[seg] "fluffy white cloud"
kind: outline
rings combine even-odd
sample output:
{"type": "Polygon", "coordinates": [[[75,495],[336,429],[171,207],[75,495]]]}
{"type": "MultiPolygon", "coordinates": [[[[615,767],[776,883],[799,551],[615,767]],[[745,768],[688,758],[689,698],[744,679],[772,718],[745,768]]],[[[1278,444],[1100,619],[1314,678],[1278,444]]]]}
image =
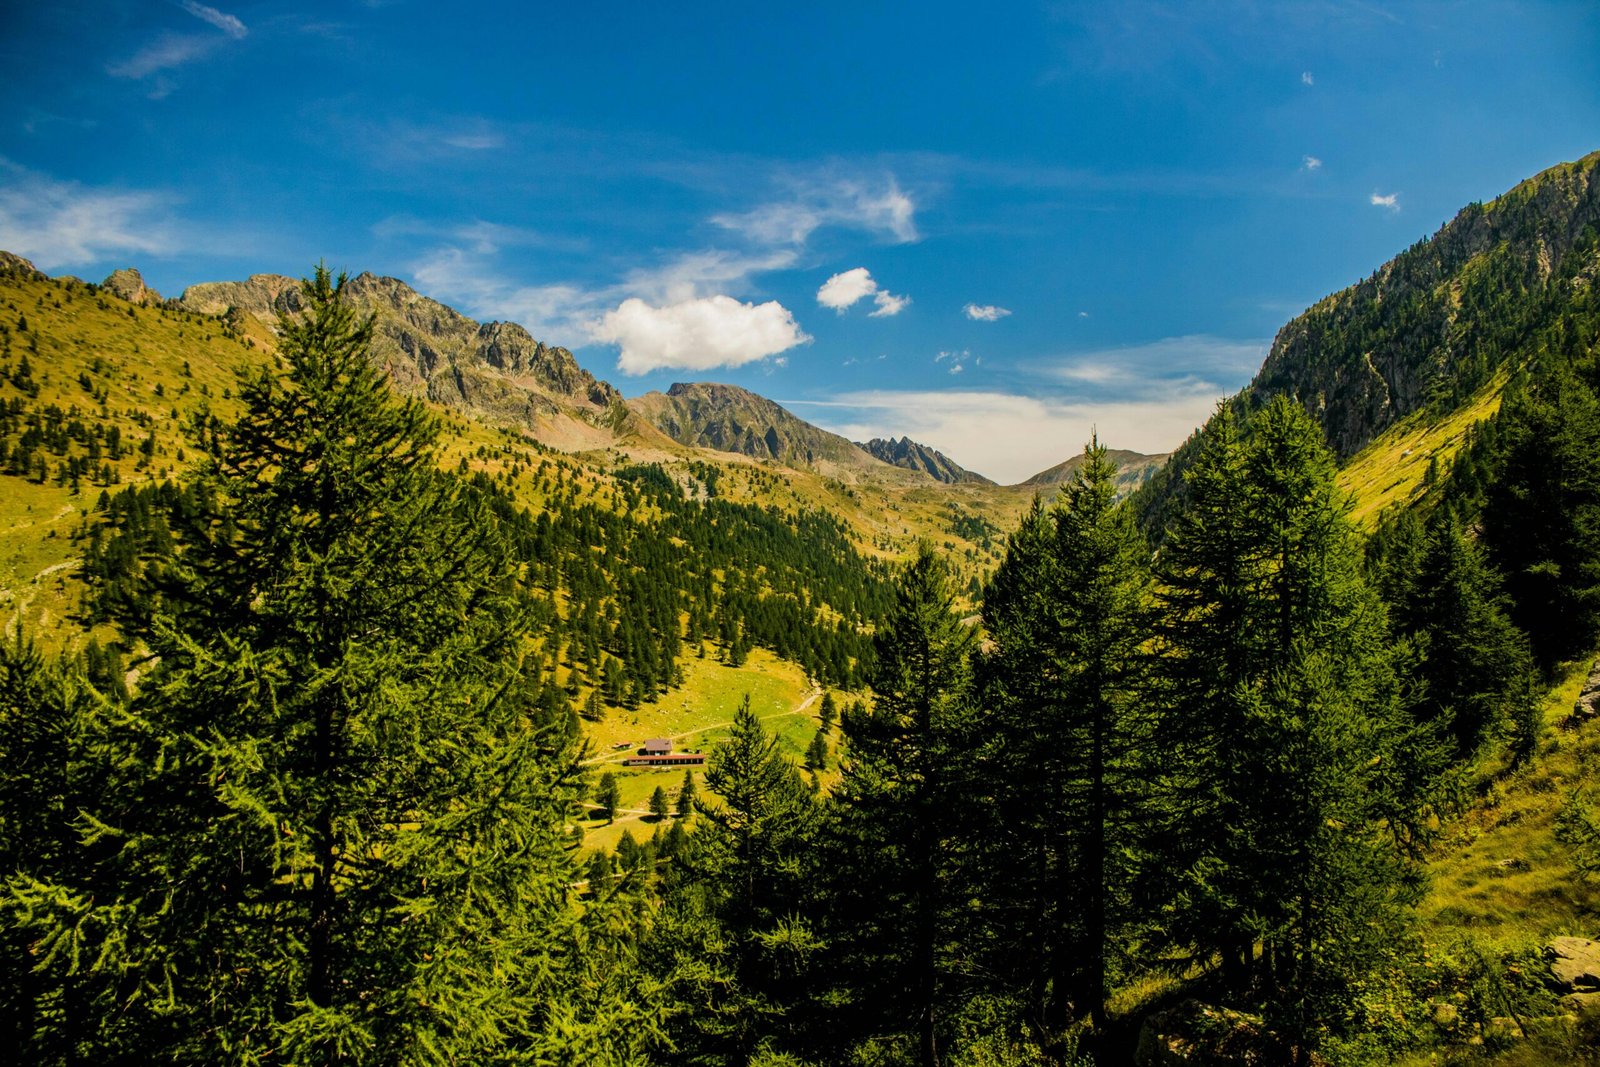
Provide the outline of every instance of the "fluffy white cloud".
{"type": "Polygon", "coordinates": [[[1307,171],[1315,171],[1321,168],[1323,164],[1321,159],[1317,157],[1309,155],[1304,155],[1302,163],[1302,168],[1307,171]]]}
{"type": "Polygon", "coordinates": [[[1314,85],[1314,78],[1312,72],[1308,71],[1304,71],[1301,75],[1301,80],[1302,84],[1308,87],[1314,85]]]}
{"type": "Polygon", "coordinates": [[[963,311],[967,318],[974,321],[994,322],[1011,314],[1011,310],[994,305],[978,305],[974,303],[969,303],[964,306],[963,311]]]}
{"type": "Polygon", "coordinates": [[[842,314],[844,310],[877,291],[877,285],[867,268],[859,267],[830,276],[817,291],[817,300],[820,305],[831,308],[842,314]]]}
{"type": "Polygon", "coordinates": [[[817,301],[822,306],[831,308],[841,314],[847,309],[866,297],[873,297],[876,308],[870,317],[886,317],[896,315],[912,302],[909,296],[893,294],[881,289],[866,267],[859,267],[830,276],[817,291],[817,301]]]}
{"type": "Polygon", "coordinates": [[[1370,201],[1371,205],[1381,207],[1393,211],[1399,211],[1398,197],[1398,193],[1391,193],[1384,195],[1373,193],[1370,197],[1370,201]]]}
{"type": "Polygon", "coordinates": [[[0,247],[30,259],[45,270],[94,263],[109,257],[134,253],[162,254],[174,247],[167,215],[168,198],[152,192],[89,188],[74,182],[57,181],[0,158],[0,247]]]}
{"type": "Polygon", "coordinates": [[[633,376],[664,368],[698,370],[746,365],[810,341],[788,310],[774,300],[759,304],[744,303],[723,294],[657,307],[635,297],[628,298],[590,327],[593,340],[620,345],[618,370],[633,376]]]}

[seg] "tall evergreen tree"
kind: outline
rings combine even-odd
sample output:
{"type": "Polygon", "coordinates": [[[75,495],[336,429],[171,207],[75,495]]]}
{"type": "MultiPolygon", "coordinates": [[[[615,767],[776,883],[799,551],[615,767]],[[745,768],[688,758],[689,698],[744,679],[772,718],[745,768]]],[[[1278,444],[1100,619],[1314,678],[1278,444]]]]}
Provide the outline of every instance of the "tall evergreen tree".
{"type": "Polygon", "coordinates": [[[944,1015],[961,993],[963,910],[971,895],[961,891],[960,878],[970,869],[962,826],[965,776],[973,738],[969,664],[974,632],[959,621],[948,571],[925,545],[897,582],[894,608],[875,641],[876,665],[871,676],[872,701],[847,712],[841,723],[846,749],[831,809],[829,868],[848,879],[832,893],[831,929],[850,990],[860,1039],[908,1038],[922,1067],[937,1067],[948,1028],[944,1015]]]}
{"type": "Polygon", "coordinates": [[[1355,533],[1344,516],[1331,459],[1315,423],[1293,402],[1279,397],[1254,416],[1249,444],[1240,443],[1229,414],[1190,474],[1191,502],[1168,541],[1163,572],[1173,707],[1185,728],[1174,735],[1196,767],[1188,805],[1192,818],[1180,840],[1194,842],[1194,851],[1173,856],[1183,870],[1170,929],[1205,955],[1219,951],[1237,984],[1259,976],[1271,1016],[1303,1053],[1324,1023],[1337,1024],[1358,983],[1402,929],[1411,884],[1397,843],[1415,822],[1436,749],[1427,731],[1411,730],[1401,712],[1382,605],[1360,577],[1355,533]]]}
{"type": "Polygon", "coordinates": [[[805,865],[815,839],[816,805],[800,774],[751,709],[747,696],[737,710],[728,739],[715,747],[706,765],[705,784],[714,797],[695,799],[696,827],[679,850],[663,881],[663,907],[646,950],[654,972],[669,982],[676,1006],[669,1026],[670,1046],[656,1052],[662,1063],[745,1065],[793,1051],[811,1025],[809,991],[820,943],[806,905],[812,881],[805,865]]]}
{"type": "Polygon", "coordinates": [[[1086,447],[1084,463],[1049,512],[1036,508],[1012,542],[983,606],[995,649],[985,663],[985,696],[995,728],[988,771],[1007,809],[1008,829],[996,867],[996,899],[1006,901],[1010,919],[999,943],[1004,954],[1033,976],[1034,996],[1047,1006],[1046,1024],[1059,1029],[1076,1010],[1103,1026],[1111,963],[1133,920],[1141,837],[1158,795],[1149,778],[1153,725],[1143,692],[1144,648],[1150,636],[1148,551],[1128,509],[1116,505],[1115,468],[1097,438],[1086,447]]]}
{"type": "Polygon", "coordinates": [[[214,505],[158,576],[161,596],[137,626],[152,653],[151,667],[119,728],[120,772],[84,818],[87,844],[114,873],[115,892],[89,894],[82,883],[44,876],[13,879],[9,909],[20,931],[63,947],[40,968],[63,983],[86,971],[104,976],[83,1035],[101,1059],[216,1063],[633,1062],[652,1026],[613,926],[575,914],[568,887],[578,879],[564,826],[575,792],[576,739],[566,716],[545,722],[526,660],[527,607],[516,581],[518,567],[478,495],[436,469],[435,424],[417,402],[398,403],[368,353],[372,324],[357,320],[323,269],[303,287],[304,317],[285,320],[277,348],[287,376],[265,371],[241,383],[242,416],[223,432],[197,476],[214,505]]]}

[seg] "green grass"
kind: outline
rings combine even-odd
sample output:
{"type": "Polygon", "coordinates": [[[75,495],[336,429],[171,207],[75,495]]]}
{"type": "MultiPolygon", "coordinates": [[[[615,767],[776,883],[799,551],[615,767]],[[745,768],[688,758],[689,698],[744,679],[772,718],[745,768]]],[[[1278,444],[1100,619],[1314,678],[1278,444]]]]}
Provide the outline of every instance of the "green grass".
{"type": "MultiPolygon", "coordinates": [[[[686,768],[627,768],[620,765],[646,739],[665,737],[673,739],[675,751],[709,751],[727,736],[734,715],[746,694],[765,728],[777,735],[781,751],[799,764],[818,727],[819,700],[800,667],[756,648],[741,668],[732,668],[708,658],[685,657],[685,685],[636,710],[611,709],[602,723],[585,724],[590,750],[591,781],[608,771],[617,776],[623,807],[645,812],[651,792],[659,785],[674,802],[686,768]],[[628,747],[619,750],[613,746],[625,742],[628,747]]],[[[609,826],[602,817],[583,820],[586,848],[612,850],[626,828],[638,839],[648,838],[656,825],[647,817],[625,813],[609,826]]],[[[703,768],[693,768],[697,789],[703,789],[703,768]]]]}
{"type": "Polygon", "coordinates": [[[1594,783],[1600,770],[1600,721],[1591,721],[1571,731],[1557,727],[1567,717],[1588,673],[1587,661],[1572,667],[1548,696],[1544,706],[1545,728],[1536,758],[1527,766],[1512,772],[1499,760],[1482,769],[1478,800],[1459,818],[1449,822],[1429,861],[1430,887],[1420,909],[1427,938],[1441,945],[1465,936],[1509,946],[1568,933],[1591,937],[1600,931],[1600,885],[1574,870],[1565,846],[1555,836],[1555,817],[1577,788],[1594,783]]]}
{"type": "Polygon", "coordinates": [[[1391,506],[1409,501],[1420,495],[1431,462],[1436,459],[1440,475],[1447,471],[1449,462],[1465,443],[1468,429],[1496,414],[1510,373],[1503,369],[1468,402],[1442,418],[1425,411],[1406,418],[1380,435],[1347,463],[1338,475],[1338,485],[1355,499],[1350,518],[1367,530],[1374,528],[1382,511],[1391,506]]]}

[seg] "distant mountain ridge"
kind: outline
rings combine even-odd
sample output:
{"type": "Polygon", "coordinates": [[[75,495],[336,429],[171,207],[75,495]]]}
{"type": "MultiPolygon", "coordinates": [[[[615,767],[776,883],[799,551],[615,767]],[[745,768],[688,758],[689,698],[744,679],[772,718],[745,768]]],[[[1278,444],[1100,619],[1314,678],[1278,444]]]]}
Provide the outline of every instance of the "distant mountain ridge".
{"type": "MultiPolygon", "coordinates": [[[[1170,453],[1149,455],[1122,449],[1107,449],[1107,458],[1117,466],[1115,482],[1120,492],[1129,493],[1147,481],[1167,463],[1170,453]]],[[[1084,456],[1080,453],[1025,480],[1021,485],[1039,487],[1055,487],[1070,481],[1084,463],[1084,456]]]]}
{"type": "Polygon", "coordinates": [[[880,461],[849,440],[803,421],[773,401],[738,386],[711,382],[674,383],[665,393],[651,392],[626,402],[631,411],[682,445],[738,453],[787,465],[870,468],[880,461]]]}
{"type": "MultiPolygon", "coordinates": [[[[569,445],[594,447],[603,444],[616,428],[608,417],[623,398],[615,388],[581,368],[569,350],[539,342],[517,323],[493,321],[481,324],[444,304],[420,294],[399,279],[363,273],[348,281],[345,292],[354,307],[375,317],[374,352],[401,390],[456,408],[468,409],[498,421],[536,428],[569,445]]],[[[185,309],[206,314],[250,314],[272,329],[282,316],[297,314],[303,306],[299,280],[282,275],[256,274],[241,282],[202,283],[188,287],[176,302],[185,309]]]]}
{"type": "Polygon", "coordinates": [[[858,447],[880,460],[891,465],[921,472],[938,481],[948,484],[974,483],[992,485],[996,484],[990,479],[962,467],[938,451],[903,436],[898,439],[875,438],[865,443],[857,443],[858,447]]]}

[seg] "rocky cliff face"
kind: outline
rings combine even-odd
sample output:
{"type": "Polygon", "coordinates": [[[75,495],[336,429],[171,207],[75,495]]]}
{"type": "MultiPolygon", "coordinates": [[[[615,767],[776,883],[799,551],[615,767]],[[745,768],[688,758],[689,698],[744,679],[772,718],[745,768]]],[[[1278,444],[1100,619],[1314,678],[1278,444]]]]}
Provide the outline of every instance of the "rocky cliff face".
{"type": "Polygon", "coordinates": [[[133,268],[123,268],[113,272],[101,284],[101,288],[131,303],[142,305],[159,304],[163,299],[157,291],[146,286],[139,271],[133,268]]]}
{"type": "MultiPolygon", "coordinates": [[[[516,323],[493,322],[481,324],[439,302],[420,294],[398,279],[364,273],[348,281],[345,293],[355,308],[374,317],[373,352],[403,391],[485,415],[502,423],[531,426],[552,420],[576,418],[596,426],[621,399],[619,392],[581,368],[569,350],[539,342],[516,323]]],[[[303,307],[299,281],[280,275],[260,274],[241,282],[207,283],[190,287],[179,300],[187,309],[218,315],[233,307],[273,325],[282,317],[299,313],[303,307]]]]}
{"type": "Polygon", "coordinates": [[[963,468],[938,451],[902,436],[898,439],[874,439],[865,443],[858,443],[858,447],[885,463],[925,474],[938,481],[950,484],[973,483],[995,485],[990,479],[963,468]]]}
{"type": "Polygon", "coordinates": [[[1484,385],[1500,366],[1524,356],[1523,343],[1555,317],[1576,292],[1593,283],[1600,263],[1595,231],[1600,227],[1600,155],[1600,151],[1573,163],[1560,165],[1524,182],[1491,203],[1469,205],[1430,239],[1418,243],[1359,283],[1322,300],[1280,330],[1249,392],[1254,400],[1286,392],[1296,397],[1323,422],[1331,446],[1343,458],[1351,455],[1393,423],[1431,402],[1446,409],[1484,385]]]}
{"type": "Polygon", "coordinates": [[[802,421],[774,402],[736,386],[712,383],[675,383],[666,393],[652,392],[627,402],[636,414],[681,444],[775,460],[786,465],[812,467],[831,465],[860,468],[876,466],[878,461],[848,440],[802,421]]]}

